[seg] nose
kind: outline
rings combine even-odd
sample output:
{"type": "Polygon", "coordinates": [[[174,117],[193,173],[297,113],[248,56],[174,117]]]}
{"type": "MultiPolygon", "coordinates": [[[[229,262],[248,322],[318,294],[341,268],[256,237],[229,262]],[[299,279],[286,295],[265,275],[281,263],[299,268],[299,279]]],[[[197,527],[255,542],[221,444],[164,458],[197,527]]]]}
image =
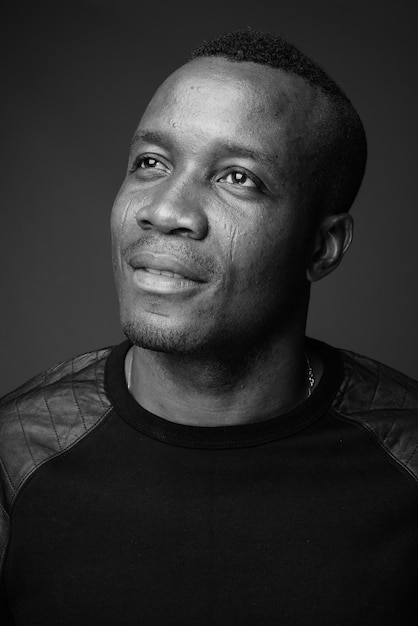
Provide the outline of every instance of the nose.
{"type": "Polygon", "coordinates": [[[195,239],[203,239],[208,233],[208,222],[207,217],[202,207],[202,195],[191,189],[191,184],[167,181],[155,187],[147,203],[137,210],[136,219],[139,226],[145,230],[156,230],[165,234],[178,235],[195,239]]]}

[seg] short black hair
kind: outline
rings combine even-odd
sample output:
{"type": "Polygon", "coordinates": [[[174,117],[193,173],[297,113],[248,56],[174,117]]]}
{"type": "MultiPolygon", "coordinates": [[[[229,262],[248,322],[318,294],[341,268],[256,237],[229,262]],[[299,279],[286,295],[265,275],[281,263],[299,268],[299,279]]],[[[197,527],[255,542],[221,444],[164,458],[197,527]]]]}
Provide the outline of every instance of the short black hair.
{"type": "Polygon", "coordinates": [[[192,52],[190,60],[206,57],[222,57],[234,62],[251,62],[269,66],[300,77],[311,86],[324,94],[330,106],[330,110],[317,134],[314,175],[315,179],[315,201],[326,213],[340,213],[348,211],[356,196],[363,178],[367,159],[367,145],[364,127],[358,114],[348,97],[332,78],[316,63],[297,48],[279,35],[249,28],[225,33],[215,39],[205,42],[192,52]]]}

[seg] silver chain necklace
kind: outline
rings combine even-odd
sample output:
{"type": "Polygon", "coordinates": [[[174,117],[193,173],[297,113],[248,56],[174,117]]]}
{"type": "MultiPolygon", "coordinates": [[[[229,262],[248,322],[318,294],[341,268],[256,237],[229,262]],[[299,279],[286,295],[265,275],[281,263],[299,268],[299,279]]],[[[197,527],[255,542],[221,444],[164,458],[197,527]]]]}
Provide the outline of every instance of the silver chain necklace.
{"type": "Polygon", "coordinates": [[[308,397],[310,397],[312,393],[314,385],[315,385],[315,379],[313,371],[307,354],[305,352],[306,361],[307,365],[307,369],[308,389],[308,397]]]}

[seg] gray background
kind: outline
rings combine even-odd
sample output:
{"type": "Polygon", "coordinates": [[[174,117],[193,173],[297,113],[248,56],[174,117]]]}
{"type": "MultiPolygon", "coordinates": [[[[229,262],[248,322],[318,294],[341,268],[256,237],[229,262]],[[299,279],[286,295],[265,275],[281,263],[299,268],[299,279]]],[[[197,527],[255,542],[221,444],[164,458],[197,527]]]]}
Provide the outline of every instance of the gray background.
{"type": "Polygon", "coordinates": [[[322,64],[349,94],[362,117],[368,133],[370,154],[367,176],[353,212],[356,221],[355,242],[339,271],[314,286],[308,332],[335,345],[366,353],[418,379],[417,332],[418,303],[416,273],[418,264],[416,191],[417,177],[417,40],[414,2],[398,1],[297,0],[277,2],[178,3],[86,0],[74,2],[16,4],[4,17],[6,72],[3,76],[2,188],[3,194],[1,241],[1,393],[8,391],[41,370],[78,353],[121,341],[110,259],[109,214],[115,194],[123,178],[129,141],[143,108],[160,82],[187,58],[188,52],[202,41],[225,30],[249,25],[281,33],[322,64]]]}

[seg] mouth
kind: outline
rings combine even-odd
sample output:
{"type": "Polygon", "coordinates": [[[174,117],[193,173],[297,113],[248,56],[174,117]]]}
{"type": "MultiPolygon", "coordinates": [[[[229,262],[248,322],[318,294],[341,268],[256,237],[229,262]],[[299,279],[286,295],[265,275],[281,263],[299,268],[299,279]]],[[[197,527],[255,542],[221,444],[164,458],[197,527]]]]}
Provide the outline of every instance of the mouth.
{"type": "Polygon", "coordinates": [[[189,262],[183,262],[170,255],[152,253],[148,251],[146,252],[138,252],[129,259],[128,263],[133,271],[133,278],[136,286],[143,290],[151,293],[162,294],[177,293],[187,291],[194,290],[202,286],[206,281],[203,271],[198,267],[189,262]]]}
{"type": "Polygon", "coordinates": [[[147,267],[142,267],[137,269],[156,275],[165,276],[178,279],[186,280],[186,277],[181,274],[168,270],[160,270],[153,268],[147,267]]]}

